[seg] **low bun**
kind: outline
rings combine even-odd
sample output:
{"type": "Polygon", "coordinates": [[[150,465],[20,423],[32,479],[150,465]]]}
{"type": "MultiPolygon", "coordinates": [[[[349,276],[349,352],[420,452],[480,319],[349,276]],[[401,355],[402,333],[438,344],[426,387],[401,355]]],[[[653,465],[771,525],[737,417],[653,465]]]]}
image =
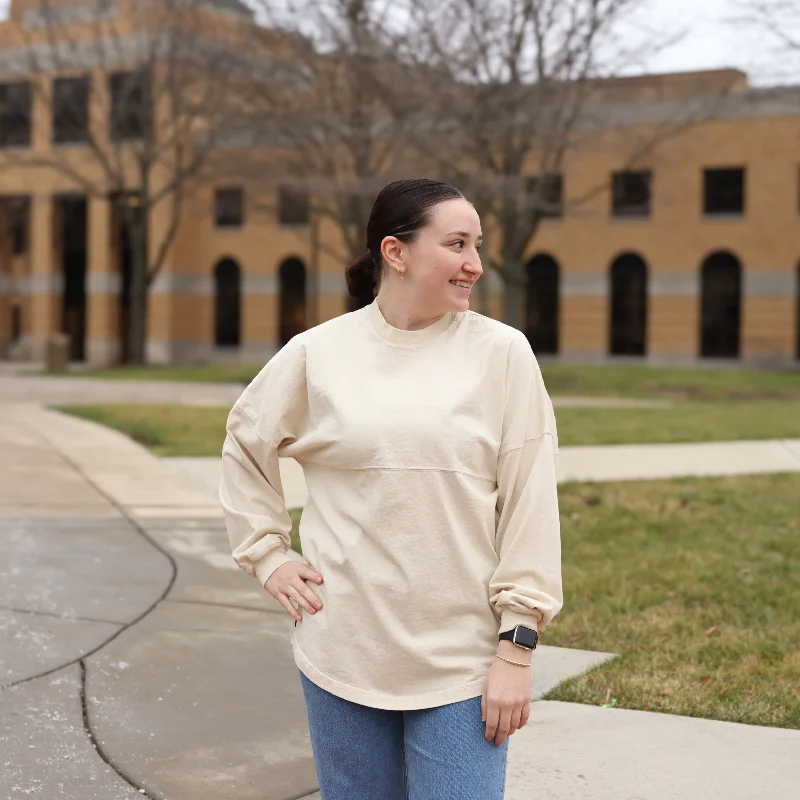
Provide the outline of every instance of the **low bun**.
{"type": "Polygon", "coordinates": [[[345,276],[349,294],[357,299],[361,305],[370,304],[374,299],[378,275],[376,265],[371,252],[367,251],[364,255],[360,257],[346,269],[345,276]]]}

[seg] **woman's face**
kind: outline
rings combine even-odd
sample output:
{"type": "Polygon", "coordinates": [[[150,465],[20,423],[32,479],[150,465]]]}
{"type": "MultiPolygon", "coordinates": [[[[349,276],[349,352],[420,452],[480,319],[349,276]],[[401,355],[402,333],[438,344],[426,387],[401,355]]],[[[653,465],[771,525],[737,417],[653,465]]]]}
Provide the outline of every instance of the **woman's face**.
{"type": "Polygon", "coordinates": [[[390,241],[394,244],[384,250],[384,257],[388,256],[389,268],[405,267],[404,279],[400,281],[397,273],[391,273],[396,280],[392,281],[398,290],[413,292],[417,305],[431,316],[452,311],[468,310],[471,291],[483,272],[478,250],[482,237],[480,218],[474,207],[466,199],[455,199],[439,203],[430,209],[430,223],[419,231],[416,241],[410,246],[390,237],[383,241],[388,246],[390,241]]]}

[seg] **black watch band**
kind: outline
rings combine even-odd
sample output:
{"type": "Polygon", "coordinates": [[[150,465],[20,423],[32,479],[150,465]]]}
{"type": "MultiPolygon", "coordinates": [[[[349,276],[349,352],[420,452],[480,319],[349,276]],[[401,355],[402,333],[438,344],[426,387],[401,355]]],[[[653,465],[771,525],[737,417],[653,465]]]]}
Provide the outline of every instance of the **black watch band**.
{"type": "Polygon", "coordinates": [[[534,629],[522,625],[518,625],[510,630],[499,634],[499,640],[509,640],[519,646],[532,650],[536,648],[538,641],[538,632],[534,629]]]}

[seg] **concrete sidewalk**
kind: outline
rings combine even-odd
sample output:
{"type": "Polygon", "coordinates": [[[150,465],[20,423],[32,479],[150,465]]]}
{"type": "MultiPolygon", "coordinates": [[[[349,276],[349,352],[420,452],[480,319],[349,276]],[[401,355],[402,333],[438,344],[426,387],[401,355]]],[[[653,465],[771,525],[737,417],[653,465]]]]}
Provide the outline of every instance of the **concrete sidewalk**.
{"type": "MultiPolygon", "coordinates": [[[[2,405],[0,409],[0,749],[0,798],[14,800],[35,794],[52,798],[102,798],[145,797],[193,800],[319,798],[300,680],[291,653],[292,620],[275,600],[244,575],[233,562],[216,497],[197,488],[129,438],[95,424],[30,405],[2,405]]],[[[536,653],[531,695],[534,700],[569,676],[578,674],[613,656],[577,650],[541,647],[536,653]]],[[[536,746],[518,747],[511,746],[521,767],[535,763],[536,746]]]]}
{"type": "MultiPolygon", "coordinates": [[[[586,447],[561,447],[557,474],[559,483],[628,480],[641,480],[693,476],[719,476],[800,471],[800,440],[776,440],[679,444],[629,445],[586,447]]],[[[221,462],[219,458],[170,458],[162,460],[211,499],[216,497],[220,478],[221,462]]],[[[307,490],[302,469],[294,459],[279,459],[285,499],[288,507],[303,507],[307,499],[307,490]]]]}

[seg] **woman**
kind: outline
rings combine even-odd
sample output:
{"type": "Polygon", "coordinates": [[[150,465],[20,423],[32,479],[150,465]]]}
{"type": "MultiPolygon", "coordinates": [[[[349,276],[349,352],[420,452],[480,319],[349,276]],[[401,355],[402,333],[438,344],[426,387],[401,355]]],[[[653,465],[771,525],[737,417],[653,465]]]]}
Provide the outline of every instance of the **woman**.
{"type": "Polygon", "coordinates": [[[553,410],[536,360],[522,332],[469,310],[470,291],[482,273],[478,250],[481,240],[480,217],[456,187],[421,178],[390,183],[377,197],[367,226],[367,253],[346,270],[348,290],[370,304],[297,334],[266,365],[235,404],[228,418],[220,492],[234,557],[296,620],[291,646],[305,696],[314,759],[324,800],[444,800],[501,800],[504,792],[509,736],[528,722],[531,688],[531,658],[537,635],[561,609],[560,536],[556,481],[557,435],[553,410]],[[288,555],[291,527],[279,474],[278,457],[294,457],[303,467],[309,494],[299,530],[305,562],[288,555]]]}

